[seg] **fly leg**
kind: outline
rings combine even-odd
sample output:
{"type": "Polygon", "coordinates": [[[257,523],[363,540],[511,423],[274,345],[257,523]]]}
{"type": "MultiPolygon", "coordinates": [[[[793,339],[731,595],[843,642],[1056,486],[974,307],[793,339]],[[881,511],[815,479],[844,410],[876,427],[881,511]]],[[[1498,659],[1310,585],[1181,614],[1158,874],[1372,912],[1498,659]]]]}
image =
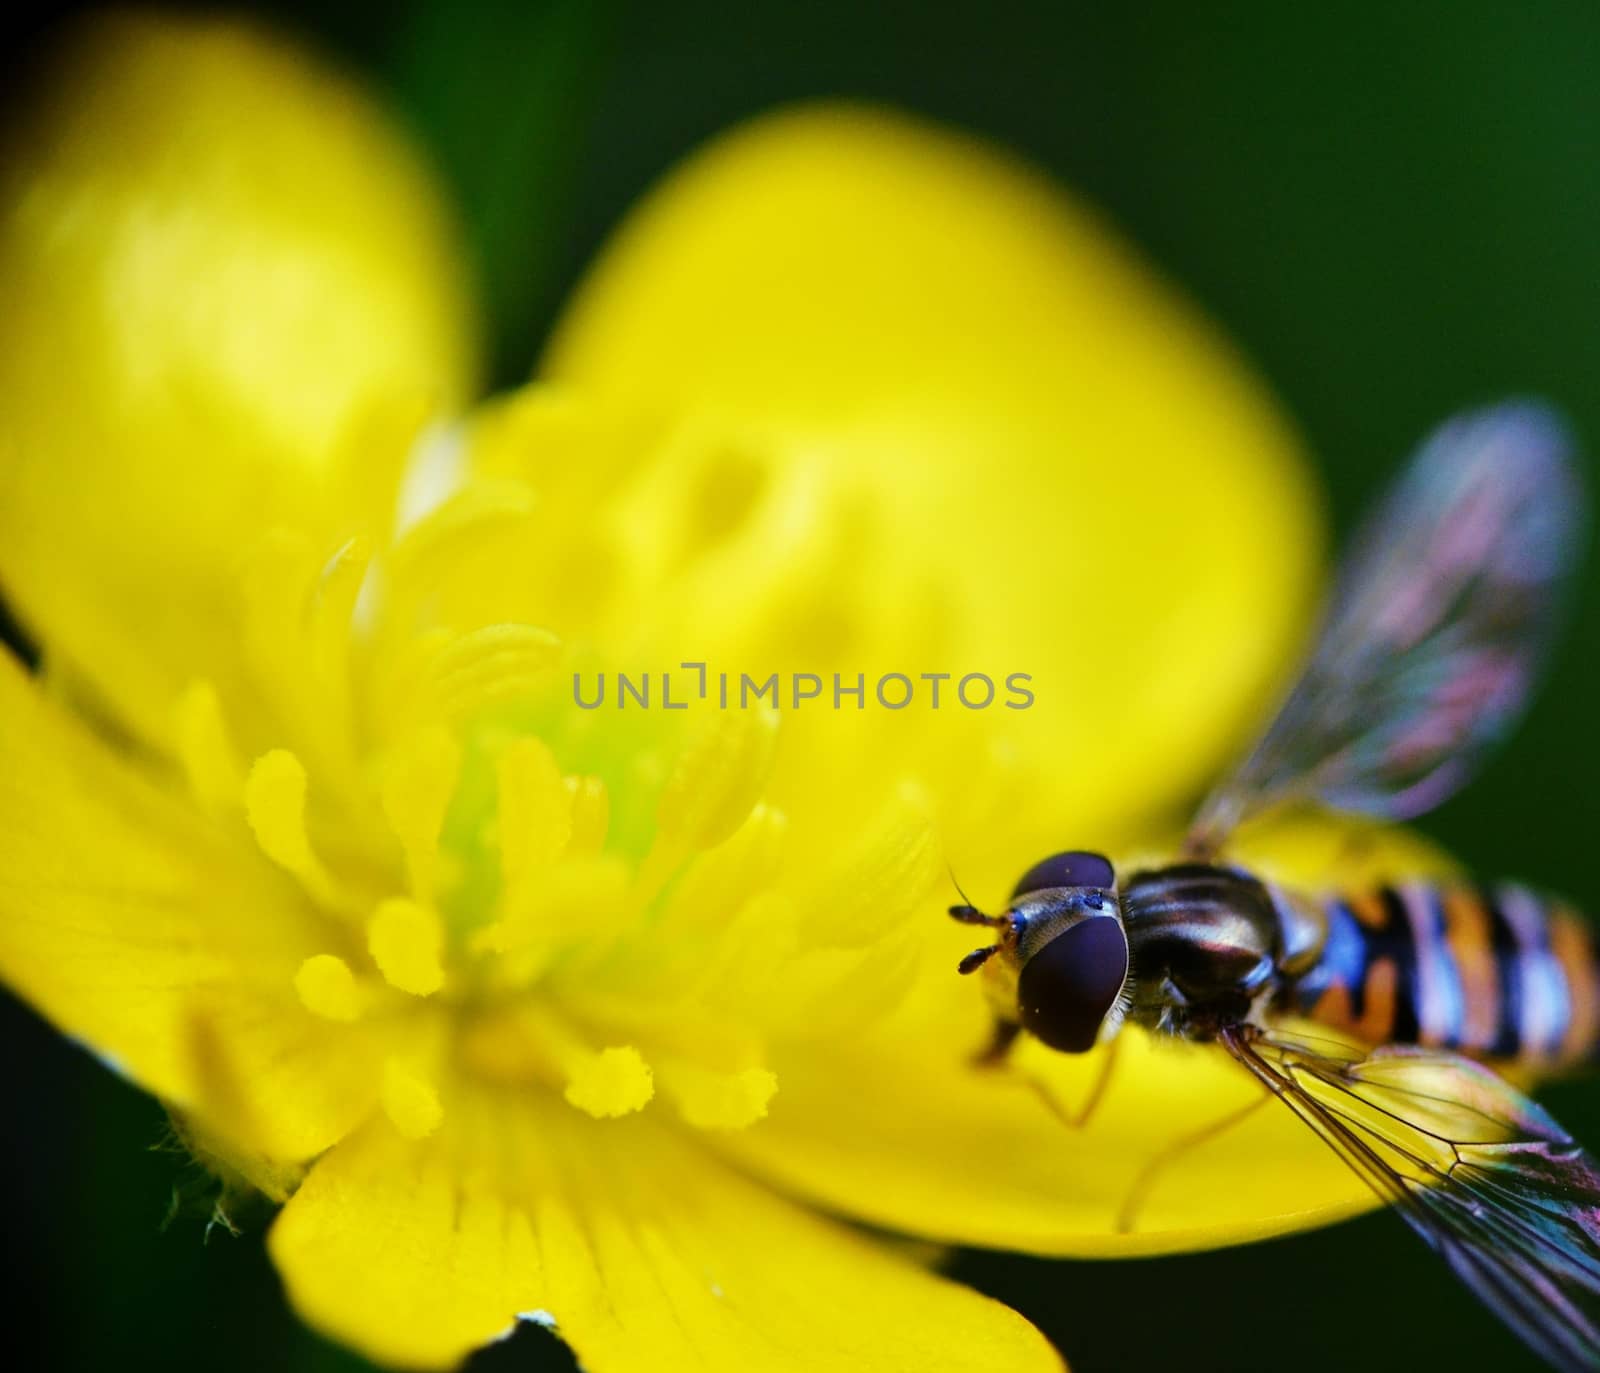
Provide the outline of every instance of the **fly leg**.
{"type": "Polygon", "coordinates": [[[988,1044],[973,1057],[972,1063],[975,1068],[991,1069],[1004,1067],[1021,1032],[1021,1026],[1017,1022],[996,1017],[991,1038],[988,1044]]]}
{"type": "Polygon", "coordinates": [[[1161,1172],[1188,1151],[1218,1137],[1247,1118],[1274,1097],[1264,1092],[1242,1107],[1175,1141],[1154,1155],[1137,1174],[1117,1215],[1115,1226],[1117,1233],[1131,1233],[1136,1219],[1161,1172]]]}
{"type": "Polygon", "coordinates": [[[1111,1080],[1121,1040],[1120,1035],[1104,1046],[1099,1067],[1089,1091],[1082,1104],[1075,1110],[1068,1109],[1040,1076],[1030,1074],[1024,1079],[1056,1118],[1069,1129],[1077,1130],[1085,1127],[1103,1098],[1111,1080]]]}
{"type": "MultiPolygon", "coordinates": [[[[1103,1097],[1111,1079],[1120,1039],[1114,1039],[1106,1046],[1093,1083],[1082,1105],[1075,1110],[1067,1108],[1038,1074],[1018,1070],[1018,1075],[1035,1093],[1056,1118],[1069,1129],[1076,1130],[1085,1126],[1103,1097]]],[[[989,1070],[1007,1067],[1011,1051],[1020,1037],[1022,1027],[1017,1022],[997,1017],[990,1042],[972,1058],[974,1068],[989,1070]]]]}

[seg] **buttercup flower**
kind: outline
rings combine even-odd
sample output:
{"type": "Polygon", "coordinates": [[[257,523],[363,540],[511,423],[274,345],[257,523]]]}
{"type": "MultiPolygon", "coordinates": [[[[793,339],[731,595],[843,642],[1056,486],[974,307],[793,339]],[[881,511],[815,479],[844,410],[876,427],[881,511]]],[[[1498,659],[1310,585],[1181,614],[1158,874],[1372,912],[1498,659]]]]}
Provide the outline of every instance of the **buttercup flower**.
{"type": "MultiPolygon", "coordinates": [[[[1304,633],[1323,547],[1295,445],[1234,355],[1085,212],[1026,169],[977,144],[883,111],[828,105],[765,117],[693,157],[633,214],[578,293],[532,385],[471,410],[474,331],[447,215],[411,152],[347,82],[269,36],[218,22],[122,16],[79,33],[6,150],[0,246],[0,584],[44,651],[38,678],[0,658],[0,975],[25,998],[167,1104],[188,1144],[225,1179],[285,1203],[268,1240],[295,1307],[315,1326],[388,1364],[443,1368],[523,1318],[551,1324],[591,1368],[1052,1368],[1058,1356],[1020,1317],[865,1237],[849,1219],[932,1239],[1071,1254],[1172,1250],[1287,1230],[1372,1203],[1288,1113],[1265,1113],[1163,1171],[1126,1234],[1118,1221],[1147,1161],[1252,1088],[1205,1050],[1132,1041],[1092,1126],[1069,1136],[1021,1076],[971,1071],[988,1012],[952,967],[969,942],[940,919],[950,864],[980,900],[1053,848],[1152,844],[1266,705],[1304,633]],[[973,706],[967,675],[1027,689],[973,706]],[[582,699],[623,676],[655,694],[582,699]]],[[[1322,875],[1347,852],[1338,832],[1268,835],[1253,857],[1274,872],[1322,875]]],[[[1026,1052],[1024,1068],[1070,1099],[1098,1066],[1026,1052]]]]}

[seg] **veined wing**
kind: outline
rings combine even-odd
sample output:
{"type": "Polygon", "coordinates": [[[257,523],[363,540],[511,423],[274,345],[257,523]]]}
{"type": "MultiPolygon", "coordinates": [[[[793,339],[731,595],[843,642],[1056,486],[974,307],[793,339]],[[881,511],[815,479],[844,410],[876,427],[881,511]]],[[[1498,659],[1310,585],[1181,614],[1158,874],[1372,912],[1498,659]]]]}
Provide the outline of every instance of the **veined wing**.
{"type": "Polygon", "coordinates": [[[1461,1057],[1435,1051],[1390,1045],[1367,1055],[1318,1039],[1246,1026],[1224,1035],[1224,1045],[1266,1088],[1283,1101],[1383,1197],[1493,1312],[1544,1358],[1561,1369],[1600,1369],[1600,1168],[1542,1109],[1485,1068],[1461,1057]]]}
{"type": "Polygon", "coordinates": [[[1519,717],[1557,623],[1586,529],[1586,502],[1566,428],[1554,412],[1534,402],[1513,402],[1450,420],[1430,437],[1355,542],[1338,581],[1313,657],[1260,744],[1203,806],[1190,839],[1194,852],[1211,852],[1242,817],[1276,800],[1314,799],[1337,808],[1400,820],[1433,808],[1466,782],[1483,754],[1519,717]]]}

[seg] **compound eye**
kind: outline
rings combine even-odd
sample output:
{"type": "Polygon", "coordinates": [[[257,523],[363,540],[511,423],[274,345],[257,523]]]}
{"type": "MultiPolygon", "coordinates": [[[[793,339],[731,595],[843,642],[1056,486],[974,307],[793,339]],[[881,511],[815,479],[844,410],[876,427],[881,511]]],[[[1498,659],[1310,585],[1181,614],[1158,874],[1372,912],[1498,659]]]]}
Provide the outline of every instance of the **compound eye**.
{"type": "Polygon", "coordinates": [[[1012,901],[1039,890],[1066,887],[1085,887],[1109,889],[1116,885],[1113,865],[1103,855],[1085,851],[1068,851],[1051,856],[1033,865],[1018,882],[1012,894],[1012,901]]]}
{"type": "Polygon", "coordinates": [[[1018,983],[1019,1016],[1025,1028],[1050,1047],[1062,1052],[1081,1053],[1093,1047],[1104,1019],[1113,1006],[1125,982],[1129,964],[1128,942],[1120,921],[1110,917],[1091,917],[1063,931],[1038,950],[1021,968],[1018,983]]]}

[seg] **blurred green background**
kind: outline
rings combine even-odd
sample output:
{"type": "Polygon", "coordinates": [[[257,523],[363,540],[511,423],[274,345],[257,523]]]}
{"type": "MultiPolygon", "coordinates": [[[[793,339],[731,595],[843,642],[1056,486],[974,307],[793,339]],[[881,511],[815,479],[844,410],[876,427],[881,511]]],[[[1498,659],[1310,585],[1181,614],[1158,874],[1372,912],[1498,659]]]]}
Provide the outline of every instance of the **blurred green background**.
{"type": "MultiPolygon", "coordinates": [[[[390,95],[434,153],[465,205],[492,315],[498,379],[524,376],[565,291],[634,197],[684,152],[731,121],[792,97],[843,93],[887,100],[987,135],[1030,156],[1100,207],[1255,358],[1318,454],[1341,531],[1427,426],[1458,407],[1520,390],[1553,396],[1600,449],[1600,5],[1476,1],[1390,5],[1196,7],[1192,3],[867,6],[849,2],[631,5],[555,0],[459,0],[453,3],[282,0],[253,8],[339,54],[390,95]]],[[[364,1366],[301,1329],[287,1313],[255,1227],[235,1240],[186,1213],[162,1228],[173,1191],[189,1179],[182,1157],[161,1149],[162,1112],[16,1005],[3,1005],[5,1237],[14,1367],[351,1371],[364,1366]]],[[[1035,1319],[1079,1370],[1523,1368],[1537,1366],[1390,1217],[1376,1216],[1320,1233],[1217,1254],[1094,1265],[963,1254],[955,1272],[1035,1319]]],[[[1531,721],[1477,784],[1424,826],[1487,872],[1535,879],[1597,908],[1594,683],[1600,664],[1600,567],[1592,567],[1573,631],[1531,721]]],[[[474,1369],[572,1368],[554,1339],[533,1329],[473,1360],[474,1369]]],[[[1578,1136],[1600,1146],[1600,1082],[1553,1087],[1546,1100],[1578,1136]]],[[[51,15],[34,9],[4,19],[4,65],[24,72],[51,15]]]]}

